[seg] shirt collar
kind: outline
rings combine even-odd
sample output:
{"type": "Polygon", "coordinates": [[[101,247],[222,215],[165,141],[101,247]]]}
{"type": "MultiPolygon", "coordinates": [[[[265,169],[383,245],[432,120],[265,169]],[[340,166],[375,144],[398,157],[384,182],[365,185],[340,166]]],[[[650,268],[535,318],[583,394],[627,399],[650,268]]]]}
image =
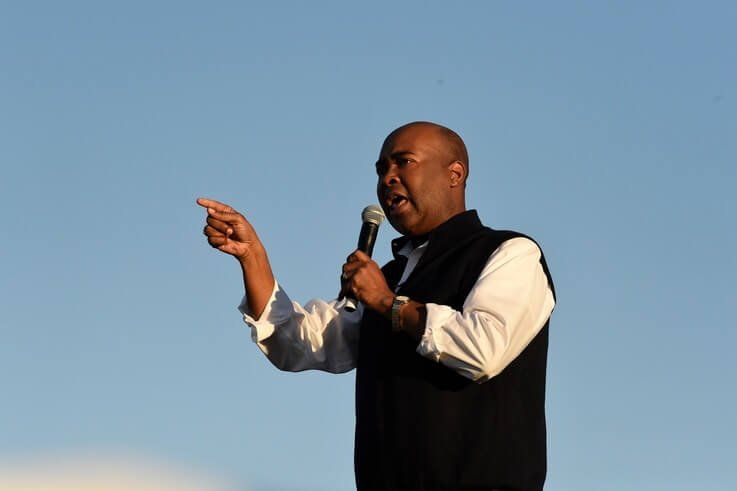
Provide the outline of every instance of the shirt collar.
{"type": "MultiPolygon", "coordinates": [[[[467,210],[452,217],[429,233],[428,239],[416,248],[429,248],[430,246],[434,249],[438,248],[442,249],[450,245],[461,236],[476,230],[482,227],[481,223],[478,217],[476,210],[467,210]]],[[[407,257],[415,248],[412,243],[411,238],[407,236],[403,236],[392,240],[391,245],[392,253],[395,258],[399,255],[407,257]]]]}
{"type": "Polygon", "coordinates": [[[394,257],[401,256],[408,257],[413,251],[418,250],[424,250],[429,245],[429,240],[426,240],[421,244],[414,248],[412,241],[407,240],[402,247],[394,252],[394,257]]]}

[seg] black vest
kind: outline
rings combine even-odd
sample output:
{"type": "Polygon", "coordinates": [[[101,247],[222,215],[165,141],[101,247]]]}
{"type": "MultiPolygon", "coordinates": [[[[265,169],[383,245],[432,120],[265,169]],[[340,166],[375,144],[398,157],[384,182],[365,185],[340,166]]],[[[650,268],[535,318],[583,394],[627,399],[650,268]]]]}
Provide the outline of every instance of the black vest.
{"type": "MultiPolygon", "coordinates": [[[[479,490],[500,489],[535,491],[542,489],[546,471],[546,435],[544,405],[548,322],[520,355],[498,375],[481,384],[466,379],[448,368],[416,353],[417,343],[404,334],[392,333],[389,321],[367,308],[362,319],[356,382],[356,420],[355,467],[358,491],[377,490],[479,490]]],[[[475,211],[471,210],[455,216],[431,232],[427,249],[399,292],[419,302],[442,304],[459,310],[491,254],[506,240],[524,235],[515,232],[493,230],[482,225],[475,211]]],[[[383,267],[389,286],[394,288],[400,278],[402,267],[395,259],[383,267]]],[[[540,259],[552,289],[552,283],[545,260],[540,259]]]]}

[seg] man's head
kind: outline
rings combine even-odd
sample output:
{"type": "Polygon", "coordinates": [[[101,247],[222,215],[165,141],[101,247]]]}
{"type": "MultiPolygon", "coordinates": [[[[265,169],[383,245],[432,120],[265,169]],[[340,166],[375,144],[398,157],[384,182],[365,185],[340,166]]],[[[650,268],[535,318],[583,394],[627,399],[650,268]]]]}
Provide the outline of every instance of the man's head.
{"type": "Polygon", "coordinates": [[[383,144],[375,167],[378,175],[377,195],[383,209],[392,226],[403,235],[416,236],[426,234],[453,216],[465,210],[465,186],[468,175],[468,157],[465,145],[460,137],[450,129],[431,122],[413,122],[400,127],[389,134],[383,144]]]}

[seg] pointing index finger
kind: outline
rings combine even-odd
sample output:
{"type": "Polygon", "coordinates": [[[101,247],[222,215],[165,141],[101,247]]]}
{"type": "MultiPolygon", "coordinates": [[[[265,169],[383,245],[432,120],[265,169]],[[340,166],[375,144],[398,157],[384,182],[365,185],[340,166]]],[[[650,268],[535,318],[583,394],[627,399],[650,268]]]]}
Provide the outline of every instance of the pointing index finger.
{"type": "Polygon", "coordinates": [[[233,208],[223,203],[213,200],[205,198],[197,198],[197,204],[206,208],[211,208],[217,211],[224,212],[233,212],[234,210],[233,208]]]}

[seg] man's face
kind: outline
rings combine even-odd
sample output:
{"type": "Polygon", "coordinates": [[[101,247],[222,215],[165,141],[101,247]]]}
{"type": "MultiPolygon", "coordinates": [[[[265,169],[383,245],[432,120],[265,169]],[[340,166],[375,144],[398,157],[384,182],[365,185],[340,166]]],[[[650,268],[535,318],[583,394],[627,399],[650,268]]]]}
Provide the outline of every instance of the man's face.
{"type": "Polygon", "coordinates": [[[389,221],[395,229],[403,235],[416,236],[426,234],[445,221],[453,215],[449,165],[452,160],[445,145],[445,140],[435,128],[418,125],[403,128],[388,137],[383,146],[375,168],[378,174],[377,193],[379,201],[389,221]]]}

